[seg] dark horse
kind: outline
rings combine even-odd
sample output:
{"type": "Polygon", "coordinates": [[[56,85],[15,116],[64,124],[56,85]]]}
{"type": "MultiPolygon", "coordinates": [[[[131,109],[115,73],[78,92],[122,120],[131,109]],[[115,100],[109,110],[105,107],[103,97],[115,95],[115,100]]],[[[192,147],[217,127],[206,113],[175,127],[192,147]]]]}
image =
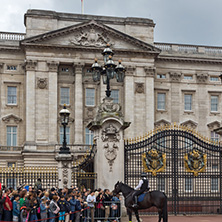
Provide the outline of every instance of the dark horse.
{"type": "Polygon", "coordinates": [[[122,192],[123,195],[125,199],[125,206],[127,209],[127,213],[129,217],[129,221],[131,222],[132,220],[132,212],[134,211],[135,214],[138,222],[140,222],[138,211],[138,210],[142,209],[146,209],[151,207],[154,206],[158,209],[159,218],[159,222],[161,221],[161,218],[163,218],[163,222],[167,222],[168,221],[167,202],[167,197],[164,193],[159,191],[155,191],[147,192],[144,197],[143,201],[139,202],[138,201],[138,205],[137,209],[132,207],[133,201],[133,194],[135,190],[129,186],[123,183],[118,181],[115,185],[113,192],[115,194],[122,192]]]}

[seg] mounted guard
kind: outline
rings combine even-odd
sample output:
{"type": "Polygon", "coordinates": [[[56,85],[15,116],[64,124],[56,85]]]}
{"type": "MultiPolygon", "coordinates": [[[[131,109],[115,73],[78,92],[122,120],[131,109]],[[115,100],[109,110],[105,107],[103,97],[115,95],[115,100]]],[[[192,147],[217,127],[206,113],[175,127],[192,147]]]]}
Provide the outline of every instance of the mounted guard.
{"type": "Polygon", "coordinates": [[[147,178],[147,174],[143,172],[142,174],[141,172],[141,178],[138,185],[135,188],[135,190],[137,190],[133,195],[134,204],[132,206],[133,208],[137,208],[138,206],[138,196],[143,193],[150,190],[149,182],[147,178]]]}

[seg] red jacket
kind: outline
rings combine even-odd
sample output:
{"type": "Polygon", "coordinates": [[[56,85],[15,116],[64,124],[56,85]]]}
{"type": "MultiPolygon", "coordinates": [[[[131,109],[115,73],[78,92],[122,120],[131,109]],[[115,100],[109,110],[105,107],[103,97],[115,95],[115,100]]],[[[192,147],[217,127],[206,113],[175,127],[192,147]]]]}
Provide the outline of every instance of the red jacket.
{"type": "Polygon", "coordinates": [[[9,210],[6,205],[6,203],[8,203],[10,207],[11,211],[12,209],[12,203],[9,197],[7,196],[6,195],[6,199],[3,206],[4,206],[4,209],[9,211],[9,210]]]}

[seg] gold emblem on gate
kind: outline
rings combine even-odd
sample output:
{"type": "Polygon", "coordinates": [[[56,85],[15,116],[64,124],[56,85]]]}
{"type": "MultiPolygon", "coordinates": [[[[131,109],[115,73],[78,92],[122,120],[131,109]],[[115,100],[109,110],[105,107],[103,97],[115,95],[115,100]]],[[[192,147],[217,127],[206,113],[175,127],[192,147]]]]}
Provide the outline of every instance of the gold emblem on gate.
{"type": "Polygon", "coordinates": [[[153,176],[156,176],[158,172],[164,172],[166,164],[166,154],[158,152],[156,149],[153,148],[147,152],[142,154],[142,161],[145,173],[146,172],[151,172],[153,176]]]}
{"type": "Polygon", "coordinates": [[[184,159],[185,163],[185,167],[187,171],[192,173],[195,175],[193,176],[198,176],[199,173],[203,172],[206,168],[207,159],[207,155],[202,153],[196,149],[194,148],[193,150],[186,154],[185,153],[184,159]]]}

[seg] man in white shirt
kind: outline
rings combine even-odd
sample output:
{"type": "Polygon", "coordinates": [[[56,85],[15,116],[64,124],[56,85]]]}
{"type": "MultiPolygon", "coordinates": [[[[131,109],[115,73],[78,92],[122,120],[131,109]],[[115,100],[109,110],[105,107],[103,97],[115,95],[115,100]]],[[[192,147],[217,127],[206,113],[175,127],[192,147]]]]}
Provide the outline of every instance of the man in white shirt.
{"type": "Polygon", "coordinates": [[[86,200],[87,202],[88,207],[90,207],[90,210],[91,222],[94,222],[94,204],[96,201],[95,192],[94,191],[90,191],[92,192],[88,195],[86,200]]]}
{"type": "Polygon", "coordinates": [[[136,186],[135,190],[137,190],[133,195],[134,205],[133,203],[132,207],[137,208],[138,206],[137,201],[138,203],[138,196],[146,191],[149,191],[150,187],[149,186],[149,182],[147,178],[147,174],[145,173],[141,173],[141,178],[138,185],[136,186]]]}

